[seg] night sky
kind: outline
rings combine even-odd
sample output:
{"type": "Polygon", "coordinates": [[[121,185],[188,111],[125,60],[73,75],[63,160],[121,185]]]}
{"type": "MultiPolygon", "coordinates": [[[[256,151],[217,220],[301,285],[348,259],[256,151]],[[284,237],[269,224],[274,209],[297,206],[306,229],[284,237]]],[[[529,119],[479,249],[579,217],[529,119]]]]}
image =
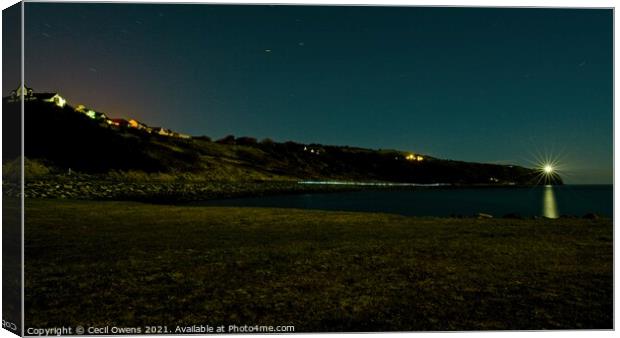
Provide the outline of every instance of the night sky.
{"type": "Polygon", "coordinates": [[[497,163],[512,163],[532,166],[539,153],[561,158],[564,179],[569,183],[611,183],[613,171],[612,10],[352,7],[167,5],[123,4],[63,4],[25,3],[25,50],[26,84],[38,91],[57,91],[73,105],[81,103],[114,117],[135,118],[153,126],[162,126],[193,135],[209,135],[216,140],[228,134],[287,141],[408,150],[448,159],[497,163]]]}

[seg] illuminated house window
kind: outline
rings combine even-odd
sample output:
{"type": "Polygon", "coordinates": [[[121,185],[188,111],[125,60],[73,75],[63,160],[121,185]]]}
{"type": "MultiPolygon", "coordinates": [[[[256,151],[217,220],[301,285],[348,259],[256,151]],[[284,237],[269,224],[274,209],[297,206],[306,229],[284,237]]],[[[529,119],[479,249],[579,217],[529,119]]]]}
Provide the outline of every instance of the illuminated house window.
{"type": "Polygon", "coordinates": [[[50,98],[43,101],[48,102],[52,102],[59,107],[64,107],[67,102],[63,97],[57,94],[53,94],[55,95],[51,97],[50,98]]]}
{"type": "Polygon", "coordinates": [[[54,96],[47,100],[45,101],[50,102],[52,102],[58,106],[59,107],[64,107],[65,103],[66,105],[66,100],[59,95],[57,94],[54,95],[54,96]]]}
{"type": "Polygon", "coordinates": [[[58,94],[56,93],[44,93],[40,94],[35,94],[39,99],[45,102],[49,102],[53,103],[59,107],[64,107],[66,103],[66,100],[58,94]]]}
{"type": "Polygon", "coordinates": [[[130,119],[128,122],[130,127],[141,130],[146,130],[150,129],[147,125],[138,121],[134,119],[130,119]]]}

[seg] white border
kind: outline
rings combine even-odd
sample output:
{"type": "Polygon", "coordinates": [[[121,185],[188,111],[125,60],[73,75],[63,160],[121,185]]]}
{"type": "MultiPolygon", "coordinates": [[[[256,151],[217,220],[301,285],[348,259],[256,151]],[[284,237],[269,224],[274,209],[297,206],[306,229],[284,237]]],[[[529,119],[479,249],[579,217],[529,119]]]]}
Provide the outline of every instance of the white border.
{"type": "MultiPolygon", "coordinates": [[[[417,1],[411,0],[390,0],[386,1],[374,0],[288,0],[284,1],[264,0],[225,0],[201,2],[197,1],[154,0],[146,1],[135,0],[131,1],[99,1],[100,2],[167,3],[215,3],[238,4],[301,4],[324,5],[366,5],[399,6],[457,6],[480,7],[571,7],[594,8],[615,8],[617,1],[607,0],[592,0],[588,1],[578,0],[453,0],[448,1],[434,0],[417,1]]],[[[543,335],[547,337],[597,337],[615,335],[615,331],[572,331],[500,332],[494,331],[492,332],[458,332],[459,337],[475,337],[482,335],[493,337],[497,335],[512,337],[522,337],[528,335],[543,335]]],[[[618,189],[615,184],[615,178],[619,171],[615,163],[617,147],[615,135],[619,122],[615,118],[617,90],[615,81],[618,69],[614,66],[614,213],[618,208],[620,203],[615,198],[618,189]]],[[[436,335],[436,333],[383,333],[379,336],[425,336],[436,335]]],[[[617,65],[616,40],[618,29],[615,23],[615,14],[614,12],[614,64],[617,65]]],[[[0,0],[2,10],[18,2],[13,0],[0,0]]],[[[24,28],[23,5],[22,6],[22,64],[24,52],[23,48],[24,28]]],[[[11,333],[2,329],[0,333],[0,338],[16,336],[11,333]]],[[[614,282],[618,279],[614,249],[614,282]]],[[[368,334],[347,334],[348,337],[364,337],[368,334]]],[[[614,284],[614,309],[618,299],[614,284]]],[[[614,323],[618,323],[618,313],[614,311],[614,323]]],[[[22,65],[21,74],[22,84],[24,79],[24,70],[22,65]]],[[[335,337],[335,334],[320,334],[320,336],[335,337]]],[[[23,229],[24,216],[22,213],[22,237],[24,236],[23,229]]],[[[0,137],[0,159],[2,152],[2,141],[0,137]]],[[[314,334],[296,334],[300,336],[316,335],[314,334]]],[[[22,164],[22,189],[23,187],[23,162],[22,164]]],[[[82,0],[81,2],[99,2],[88,0],[82,0]]],[[[23,257],[23,237],[22,239],[22,261],[23,257]]],[[[0,305],[3,299],[0,291],[0,305]]],[[[438,333],[443,336],[452,333],[438,333]]],[[[615,250],[615,230],[614,232],[614,248],[615,250]]],[[[0,120],[0,136],[2,124],[0,120]]],[[[24,273],[22,264],[22,279],[24,273]]],[[[22,153],[24,144],[22,139],[22,153]]],[[[22,312],[23,310],[23,297],[22,299],[22,312]]],[[[22,117],[22,129],[23,127],[23,115],[22,117]]]]}
{"type": "MultiPolygon", "coordinates": [[[[24,336],[25,330],[24,326],[25,320],[25,263],[25,197],[24,193],[25,189],[25,172],[24,168],[25,160],[25,142],[24,133],[25,129],[24,104],[24,89],[21,92],[21,149],[21,165],[20,190],[21,196],[20,201],[22,210],[21,215],[21,285],[22,289],[21,296],[21,321],[20,325],[21,329],[21,335],[24,336]]],[[[25,16],[24,2],[22,1],[20,5],[21,17],[21,60],[20,62],[21,72],[20,76],[21,80],[21,85],[25,87],[25,60],[24,56],[25,50],[25,22],[24,24],[25,16]]]]}

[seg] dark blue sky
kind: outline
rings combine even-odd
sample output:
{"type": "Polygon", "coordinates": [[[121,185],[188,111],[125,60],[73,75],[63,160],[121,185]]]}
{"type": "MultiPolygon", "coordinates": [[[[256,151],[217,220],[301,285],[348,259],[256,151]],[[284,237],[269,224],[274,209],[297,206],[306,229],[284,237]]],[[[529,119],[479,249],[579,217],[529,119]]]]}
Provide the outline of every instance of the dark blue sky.
{"type": "Polygon", "coordinates": [[[563,154],[562,163],[567,183],[611,183],[613,169],[612,10],[351,7],[167,5],[123,4],[61,4],[25,3],[26,83],[37,91],[58,91],[73,104],[81,103],[116,117],[134,117],[150,125],[216,138],[229,134],[305,142],[409,150],[449,159],[530,165],[538,153],[563,154]]]}

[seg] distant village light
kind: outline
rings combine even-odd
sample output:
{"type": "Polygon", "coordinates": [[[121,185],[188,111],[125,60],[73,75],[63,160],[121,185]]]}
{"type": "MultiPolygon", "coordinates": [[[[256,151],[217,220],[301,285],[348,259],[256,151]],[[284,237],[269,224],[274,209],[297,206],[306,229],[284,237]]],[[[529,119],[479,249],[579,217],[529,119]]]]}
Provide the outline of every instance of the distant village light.
{"type": "Polygon", "coordinates": [[[405,159],[411,161],[423,161],[424,159],[424,157],[420,155],[413,154],[409,154],[407,155],[406,155],[405,159]]]}
{"type": "MultiPolygon", "coordinates": [[[[123,119],[112,119],[107,117],[104,113],[100,113],[88,108],[81,103],[74,108],[74,111],[81,113],[92,119],[100,121],[114,127],[128,127],[138,129],[150,134],[155,133],[164,136],[174,137],[184,139],[192,139],[191,135],[175,132],[169,129],[150,127],[133,118],[128,121],[123,119]]],[[[22,100],[22,96],[24,101],[39,100],[37,101],[52,103],[59,107],[63,108],[67,103],[65,99],[57,93],[34,93],[33,89],[25,86],[21,86],[12,91],[7,100],[9,102],[18,102],[22,100]]],[[[319,154],[318,149],[314,153],[319,154]]]]}

